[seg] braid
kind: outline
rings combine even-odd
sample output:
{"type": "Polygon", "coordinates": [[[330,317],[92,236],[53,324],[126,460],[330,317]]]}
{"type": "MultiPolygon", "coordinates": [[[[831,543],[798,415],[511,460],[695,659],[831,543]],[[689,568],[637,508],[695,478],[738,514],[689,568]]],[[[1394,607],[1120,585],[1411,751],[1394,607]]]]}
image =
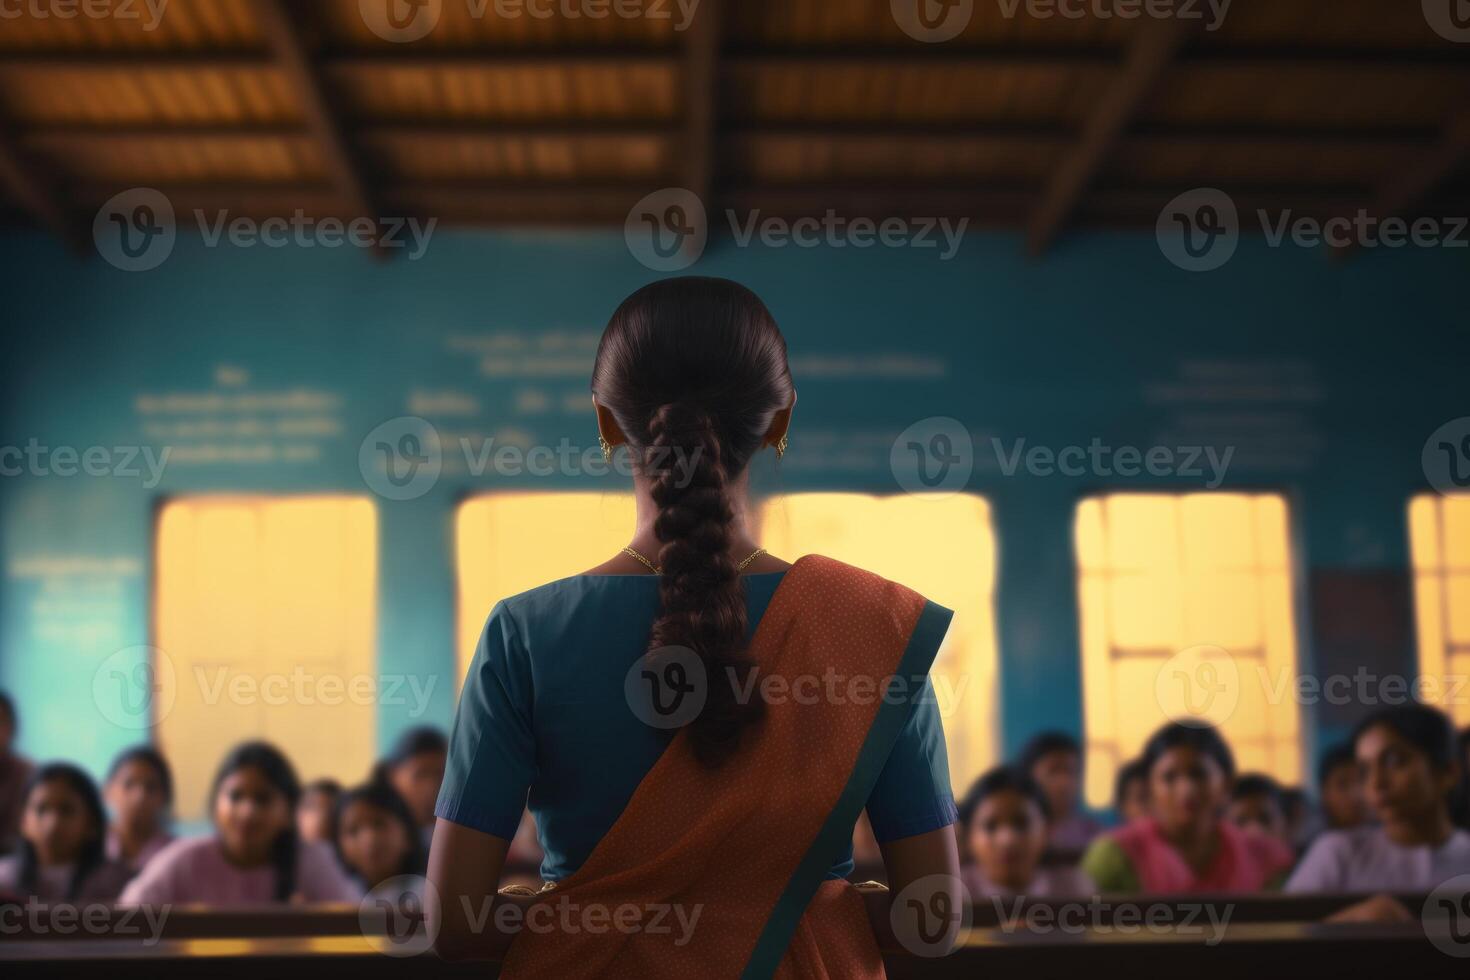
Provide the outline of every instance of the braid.
{"type": "Polygon", "coordinates": [[[760,701],[740,703],[735,685],[744,681],[752,665],[743,657],[748,624],[745,598],[736,563],[728,552],[736,519],[727,490],[728,478],[719,437],[712,416],[690,403],[679,402],[662,405],[649,421],[649,439],[643,451],[643,471],[651,480],[651,495],[658,509],[653,531],[661,544],[659,553],[661,612],[651,628],[649,651],[679,645],[696,651],[704,666],[708,692],[703,711],[689,726],[695,754],[705,765],[716,766],[737,747],[741,728],[760,716],[760,701]]]}

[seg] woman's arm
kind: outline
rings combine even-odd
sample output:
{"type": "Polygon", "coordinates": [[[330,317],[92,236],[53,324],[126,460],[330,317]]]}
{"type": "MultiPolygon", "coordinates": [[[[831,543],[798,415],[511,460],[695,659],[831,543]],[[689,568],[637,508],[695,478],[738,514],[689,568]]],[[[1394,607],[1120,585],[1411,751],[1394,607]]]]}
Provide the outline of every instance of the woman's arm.
{"type": "Polygon", "coordinates": [[[956,834],[952,824],[930,832],[890,841],[880,845],[893,902],[899,902],[900,906],[885,917],[880,916],[873,924],[881,949],[903,949],[902,936],[896,936],[894,918],[908,914],[908,909],[925,910],[946,919],[952,917],[952,927],[943,935],[948,947],[940,949],[926,941],[926,956],[947,953],[959,940],[962,911],[967,898],[961,879],[956,834]]]}
{"type": "Polygon", "coordinates": [[[509,844],[508,840],[438,818],[433,834],[428,858],[425,915],[435,951],[444,959],[501,959],[514,935],[496,928],[495,906],[507,900],[497,895],[497,889],[509,844]]]}

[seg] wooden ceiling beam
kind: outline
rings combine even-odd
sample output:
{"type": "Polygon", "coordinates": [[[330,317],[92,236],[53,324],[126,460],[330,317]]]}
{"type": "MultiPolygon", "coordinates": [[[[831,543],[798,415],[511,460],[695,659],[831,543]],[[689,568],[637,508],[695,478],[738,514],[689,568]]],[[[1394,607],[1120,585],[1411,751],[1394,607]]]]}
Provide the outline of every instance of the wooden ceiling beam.
{"type": "Polygon", "coordinates": [[[6,127],[0,126],[0,184],[4,185],[8,192],[37,223],[58,238],[66,247],[79,254],[86,251],[87,243],[83,227],[66,208],[52,182],[28,156],[6,127]]]}
{"type": "Polygon", "coordinates": [[[704,205],[707,214],[714,212],[715,204],[711,198],[718,137],[717,122],[720,53],[724,34],[724,5],[718,0],[703,0],[685,33],[682,72],[684,126],[682,144],[683,151],[682,176],[683,186],[694,193],[704,205]]]}
{"type": "Polygon", "coordinates": [[[255,0],[254,8],[262,31],[274,55],[276,64],[287,77],[300,101],[306,126],[317,140],[337,191],[342,195],[344,202],[359,215],[377,220],[381,215],[376,206],[360,162],[349,142],[319,67],[308,51],[292,12],[283,0],[255,0]]]}
{"type": "Polygon", "coordinates": [[[1040,201],[1028,223],[1027,246],[1032,255],[1040,255],[1049,246],[1124,133],[1126,127],[1152,93],[1182,47],[1197,29],[1197,24],[1177,18],[1151,20],[1141,25],[1133,36],[1123,65],[1111,84],[1105,89],[1087,120],[1076,147],[1054,171],[1040,201]]]}

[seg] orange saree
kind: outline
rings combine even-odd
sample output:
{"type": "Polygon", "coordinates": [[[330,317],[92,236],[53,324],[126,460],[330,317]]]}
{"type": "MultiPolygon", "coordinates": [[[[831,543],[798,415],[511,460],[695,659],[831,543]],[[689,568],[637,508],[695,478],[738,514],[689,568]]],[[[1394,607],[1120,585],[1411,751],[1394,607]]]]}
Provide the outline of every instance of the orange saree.
{"type": "Polygon", "coordinates": [[[766,717],[743,739],[740,751],[717,770],[698,764],[681,732],[638,786],[620,818],[575,873],[543,890],[502,965],[502,977],[684,977],[877,978],[885,972],[860,896],[848,882],[825,878],[847,841],[894,742],[909,716],[953,614],[909,589],[830,559],[809,555],[789,569],[755,632],[750,653],[758,667],[751,695],[766,698],[766,717]]]}

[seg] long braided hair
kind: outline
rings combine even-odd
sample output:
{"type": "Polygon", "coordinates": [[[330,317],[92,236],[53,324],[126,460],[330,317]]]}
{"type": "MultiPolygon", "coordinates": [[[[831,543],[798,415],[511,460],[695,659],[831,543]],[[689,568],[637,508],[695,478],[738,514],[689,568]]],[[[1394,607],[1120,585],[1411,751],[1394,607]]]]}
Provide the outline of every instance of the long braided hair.
{"type": "Polygon", "coordinates": [[[737,519],[729,490],[760,448],[777,412],[792,405],[794,394],[784,338],[761,300],[747,288],[723,278],[685,277],[654,282],[630,295],[614,313],[600,341],[592,381],[594,398],[613,415],[628,442],[638,471],[650,479],[659,551],[661,608],[650,632],[648,652],[675,645],[695,650],[704,666],[709,689],[704,708],[688,726],[694,751],[703,765],[716,766],[738,747],[741,730],[761,715],[759,700],[740,701],[736,685],[744,683],[752,666],[746,655],[748,617],[737,565],[729,553],[737,519]]]}

